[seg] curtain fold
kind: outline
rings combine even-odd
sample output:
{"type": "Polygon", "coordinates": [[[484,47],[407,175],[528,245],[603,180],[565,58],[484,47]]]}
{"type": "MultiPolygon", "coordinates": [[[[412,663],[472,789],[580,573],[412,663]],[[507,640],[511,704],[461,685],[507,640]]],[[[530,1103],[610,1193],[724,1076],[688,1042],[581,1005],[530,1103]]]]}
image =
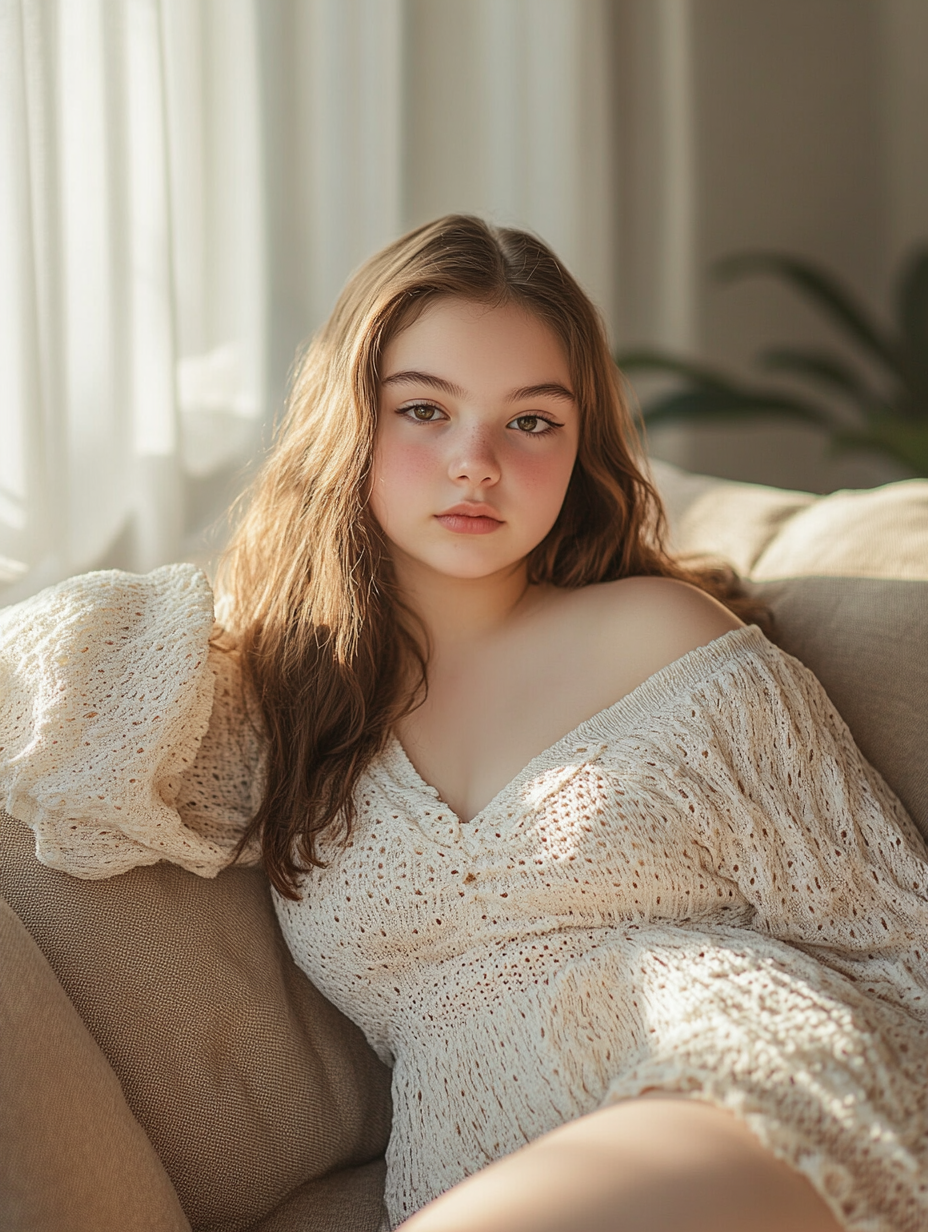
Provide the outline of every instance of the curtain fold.
{"type": "Polygon", "coordinates": [[[185,504],[191,482],[245,462],[254,451],[265,406],[265,247],[256,18],[253,0],[3,0],[0,15],[2,178],[0,189],[0,256],[3,352],[0,377],[0,600],[8,602],[71,573],[110,564],[141,571],[186,554],[199,529],[185,504]]]}

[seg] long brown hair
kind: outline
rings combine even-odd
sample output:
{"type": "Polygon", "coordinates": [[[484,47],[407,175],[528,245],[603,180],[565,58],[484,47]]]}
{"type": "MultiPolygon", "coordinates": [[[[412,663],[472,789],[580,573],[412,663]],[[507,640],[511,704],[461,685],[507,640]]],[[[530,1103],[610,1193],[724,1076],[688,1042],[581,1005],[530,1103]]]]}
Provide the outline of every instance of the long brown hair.
{"type": "Polygon", "coordinates": [[[493,227],[478,218],[453,215],[415,229],[371,258],[350,278],[329,319],[309,344],[294,374],[287,409],[263,466],[241,505],[239,521],[219,571],[229,640],[240,657],[245,685],[256,701],[268,746],[266,792],[242,844],[259,837],[268,874],[280,894],[297,899],[300,872],[320,862],[316,839],[331,826],[350,832],[357,778],[382,747],[395,723],[421,700],[426,688],[427,647],[398,592],[382,535],[367,505],[367,483],[374,447],[380,358],[388,341],[436,296],[454,296],[491,304],[516,303],[542,319],[564,346],[581,415],[578,455],[561,512],[550,532],[528,557],[529,581],[571,588],[638,575],[668,576],[693,582],[736,609],[744,606],[724,573],[686,568],[666,552],[663,508],[655,490],[638,464],[639,446],[620,376],[611,358],[600,316],[578,284],[541,240],[523,231],[493,227]]]}

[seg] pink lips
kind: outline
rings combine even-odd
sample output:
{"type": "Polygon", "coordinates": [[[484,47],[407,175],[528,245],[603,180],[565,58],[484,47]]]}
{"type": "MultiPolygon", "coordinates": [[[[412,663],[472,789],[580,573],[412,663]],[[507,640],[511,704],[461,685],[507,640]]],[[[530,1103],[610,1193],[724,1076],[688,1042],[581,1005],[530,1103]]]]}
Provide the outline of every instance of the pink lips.
{"type": "Polygon", "coordinates": [[[436,520],[451,532],[461,534],[488,534],[499,528],[503,523],[490,506],[475,503],[471,504],[458,504],[442,514],[436,516],[436,520]]]}

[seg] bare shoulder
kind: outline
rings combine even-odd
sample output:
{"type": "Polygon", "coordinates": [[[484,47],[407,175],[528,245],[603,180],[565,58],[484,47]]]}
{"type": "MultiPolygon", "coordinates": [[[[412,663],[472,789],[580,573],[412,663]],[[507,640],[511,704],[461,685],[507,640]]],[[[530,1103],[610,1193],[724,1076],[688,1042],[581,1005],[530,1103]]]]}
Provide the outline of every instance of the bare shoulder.
{"type": "Polygon", "coordinates": [[[603,603],[613,608],[616,617],[636,621],[644,620],[661,632],[661,636],[668,637],[690,650],[742,626],[743,622],[718,600],[692,584],[666,577],[634,577],[603,586],[603,603]]]}
{"type": "Polygon", "coordinates": [[[620,674],[637,683],[695,649],[741,627],[744,623],[721,603],[697,587],[674,579],[658,577],[636,577],[589,587],[575,594],[575,620],[591,647],[595,645],[601,662],[614,662],[620,674]]]}

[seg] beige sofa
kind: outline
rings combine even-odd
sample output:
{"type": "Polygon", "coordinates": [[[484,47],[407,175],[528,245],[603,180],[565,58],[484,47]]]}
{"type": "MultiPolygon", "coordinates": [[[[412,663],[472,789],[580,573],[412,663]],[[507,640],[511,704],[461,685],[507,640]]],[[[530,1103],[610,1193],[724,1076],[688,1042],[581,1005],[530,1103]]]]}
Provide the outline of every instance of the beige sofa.
{"type": "MultiPolygon", "coordinates": [[[[279,936],[265,881],[258,870],[235,868],[208,882],[167,864],[140,869],[106,881],[80,881],[38,865],[27,827],[0,813],[0,954],[0,1226],[7,1232],[178,1232],[375,1232],[380,1218],[384,1151],[389,1131],[389,1075],[359,1034],[295,969],[279,936]]],[[[655,463],[655,476],[667,502],[677,549],[726,556],[757,587],[775,614],[775,639],[818,673],[869,759],[882,771],[928,837],[928,480],[821,498],[692,476],[655,463]]]]}

